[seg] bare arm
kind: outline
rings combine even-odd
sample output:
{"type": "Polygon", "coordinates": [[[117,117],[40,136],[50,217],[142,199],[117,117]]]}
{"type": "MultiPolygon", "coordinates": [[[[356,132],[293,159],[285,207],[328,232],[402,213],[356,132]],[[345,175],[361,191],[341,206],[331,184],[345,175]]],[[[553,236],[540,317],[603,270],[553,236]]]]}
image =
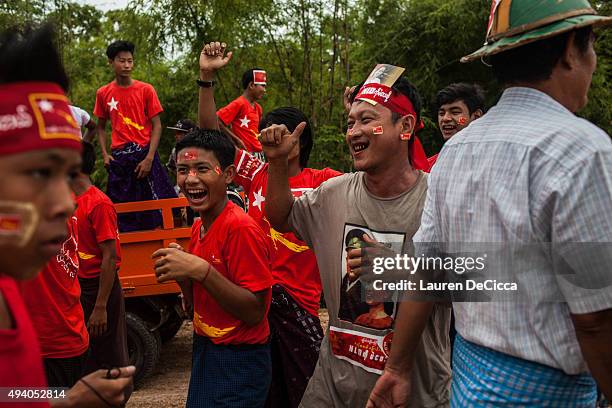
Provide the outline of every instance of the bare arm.
{"type": "Polygon", "coordinates": [[[102,253],[101,270],[98,292],[94,309],[88,321],[88,328],[92,336],[98,336],[106,332],[108,319],[107,316],[107,304],[116,276],[116,242],[114,239],[105,241],[98,244],[102,253]]]}
{"type": "Polygon", "coordinates": [[[149,149],[146,157],[139,163],[134,171],[137,175],[138,178],[144,178],[148,176],[151,170],[152,164],[154,158],[160,142],[161,134],[161,121],[159,115],[157,115],[150,119],[152,123],[152,128],[151,137],[149,145],[149,149]]]}
{"type": "Polygon", "coordinates": [[[289,215],[294,202],[294,198],[289,186],[288,165],[286,158],[284,161],[269,161],[268,174],[268,183],[266,191],[266,200],[265,213],[272,226],[279,232],[289,232],[290,228],[288,222],[289,215]]]}
{"type": "Polygon", "coordinates": [[[112,156],[108,154],[107,147],[107,141],[105,128],[107,119],[103,118],[98,118],[98,122],[96,127],[98,139],[100,146],[101,151],[103,158],[105,167],[108,167],[111,160],[113,160],[112,156]]]}
{"type": "Polygon", "coordinates": [[[95,122],[94,122],[91,118],[86,125],[85,123],[85,126],[87,130],[84,136],[84,140],[87,142],[92,143],[96,132],[96,128],[97,126],[95,122]]]}
{"type": "Polygon", "coordinates": [[[571,315],[578,341],[585,359],[593,376],[596,380],[600,388],[608,399],[612,398],[612,346],[612,308],[607,310],[585,314],[575,314],[571,315]]]}
{"type": "Polygon", "coordinates": [[[159,282],[174,280],[178,281],[186,279],[193,279],[193,285],[202,285],[207,291],[219,304],[223,309],[236,318],[251,326],[258,324],[264,318],[266,309],[266,291],[252,292],[231,282],[206,261],[198,256],[185,252],[175,247],[158,249],[153,255],[155,262],[155,271],[159,282]]]}
{"type": "Polygon", "coordinates": [[[297,143],[299,143],[299,138],[307,124],[303,121],[295,129],[293,133],[289,132],[285,125],[273,125],[261,131],[260,138],[264,153],[269,162],[268,173],[268,184],[266,192],[266,203],[265,212],[272,226],[277,230],[281,232],[289,232],[290,228],[288,222],[289,215],[294,202],[294,198],[291,192],[289,184],[288,155],[297,143]]]}

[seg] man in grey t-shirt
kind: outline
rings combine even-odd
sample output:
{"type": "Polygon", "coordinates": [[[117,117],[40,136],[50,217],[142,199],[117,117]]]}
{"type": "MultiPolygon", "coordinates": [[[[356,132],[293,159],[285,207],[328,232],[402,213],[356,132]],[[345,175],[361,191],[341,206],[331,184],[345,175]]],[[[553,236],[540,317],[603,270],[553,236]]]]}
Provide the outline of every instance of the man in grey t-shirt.
{"type": "MultiPolygon", "coordinates": [[[[349,114],[347,140],[357,172],[337,177],[322,184],[319,188],[294,199],[289,190],[286,158],[299,139],[300,125],[292,135],[284,126],[273,126],[261,132],[262,145],[269,164],[269,179],[266,197],[266,214],[276,230],[294,232],[312,247],[316,255],[330,318],[329,328],[322,345],[318,363],[301,403],[302,407],[364,407],[372,388],[382,372],[393,368],[385,365],[389,354],[397,312],[397,303],[391,298],[379,299],[361,296],[362,247],[381,243],[397,252],[406,250],[419,226],[427,188],[427,175],[414,167],[414,130],[419,124],[420,99],[414,87],[403,77],[390,86],[376,83],[365,84],[356,96],[349,114]]],[[[433,310],[417,348],[416,367],[412,376],[411,406],[426,407],[443,407],[448,406],[450,375],[448,328],[450,317],[450,308],[414,302],[410,305],[416,310],[422,309],[433,310]]]]}

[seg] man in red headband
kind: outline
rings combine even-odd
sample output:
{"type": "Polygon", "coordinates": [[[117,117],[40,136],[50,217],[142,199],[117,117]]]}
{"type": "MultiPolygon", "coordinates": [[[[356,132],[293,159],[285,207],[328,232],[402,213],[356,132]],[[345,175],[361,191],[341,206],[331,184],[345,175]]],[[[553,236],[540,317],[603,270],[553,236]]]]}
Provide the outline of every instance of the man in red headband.
{"type": "MultiPolygon", "coordinates": [[[[349,114],[347,140],[356,172],[330,179],[316,189],[295,199],[290,192],[288,178],[288,156],[300,136],[301,126],[291,133],[282,125],[274,125],[261,132],[262,147],[269,162],[269,177],[266,195],[266,213],[273,227],[282,232],[292,231],[314,249],[320,271],[326,303],[330,314],[329,329],[322,343],[319,359],[300,406],[305,407],[364,407],[375,383],[384,369],[390,348],[397,305],[392,298],[371,296],[361,275],[365,269],[364,248],[386,246],[397,252],[407,249],[419,225],[427,189],[427,174],[414,167],[427,164],[424,154],[417,154],[414,134],[420,123],[421,100],[414,86],[401,76],[403,68],[379,65],[353,99],[349,114]]],[[[421,340],[414,377],[411,407],[435,407],[448,405],[450,377],[448,327],[450,311],[435,306],[421,340]]]]}
{"type": "MultiPolygon", "coordinates": [[[[239,147],[243,146],[246,151],[253,153],[259,153],[263,150],[257,137],[259,125],[262,115],[262,107],[256,102],[263,98],[266,92],[267,78],[266,71],[258,68],[254,68],[246,71],[243,75],[242,80],[243,94],[227,105],[217,111],[217,115],[221,122],[223,131],[231,136],[237,143],[239,147]],[[231,130],[227,128],[231,126],[231,130]]],[[[199,86],[207,86],[207,81],[201,81],[199,86]]]]}
{"type": "MultiPolygon", "coordinates": [[[[46,26],[38,31],[25,33],[9,32],[0,36],[0,172],[2,176],[0,180],[0,386],[2,407],[49,407],[47,399],[8,400],[7,390],[28,387],[41,391],[47,388],[39,343],[16,282],[33,278],[52,257],[59,263],[71,264],[73,260],[58,256],[68,237],[66,226],[75,208],[68,181],[79,172],[81,143],[79,129],[71,115],[67,99],[64,94],[68,81],[55,48],[53,30],[46,26]]],[[[102,407],[118,405],[124,400],[124,391],[133,379],[134,367],[122,367],[111,370],[100,370],[80,379],[72,388],[63,394],[58,391],[49,396],[61,397],[52,402],[52,406],[81,407],[102,407]]],[[[52,310],[40,310],[41,315],[51,317],[52,310]]],[[[52,293],[59,299],[64,293],[52,293]]]]}

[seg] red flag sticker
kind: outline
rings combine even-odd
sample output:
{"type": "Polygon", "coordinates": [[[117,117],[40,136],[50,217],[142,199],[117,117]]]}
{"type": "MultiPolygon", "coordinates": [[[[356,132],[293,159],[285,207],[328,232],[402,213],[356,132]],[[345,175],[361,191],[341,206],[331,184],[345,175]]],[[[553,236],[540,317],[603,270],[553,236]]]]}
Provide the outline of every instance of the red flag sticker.
{"type": "Polygon", "coordinates": [[[80,142],[81,140],[80,130],[71,112],[67,103],[68,99],[63,95],[55,93],[34,93],[27,95],[38,126],[39,134],[41,139],[74,139],[80,142]]]}
{"type": "Polygon", "coordinates": [[[372,129],[372,133],[375,135],[382,135],[384,133],[382,124],[381,126],[377,126],[372,129]]]}
{"type": "Polygon", "coordinates": [[[262,70],[253,70],[253,81],[255,85],[266,85],[267,81],[267,78],[266,71],[262,70]]]}
{"type": "Polygon", "coordinates": [[[20,232],[22,225],[22,217],[17,214],[0,214],[0,234],[12,234],[20,232]]]}
{"type": "Polygon", "coordinates": [[[467,119],[464,117],[460,117],[458,121],[458,124],[463,126],[464,125],[467,123],[467,119]]]}

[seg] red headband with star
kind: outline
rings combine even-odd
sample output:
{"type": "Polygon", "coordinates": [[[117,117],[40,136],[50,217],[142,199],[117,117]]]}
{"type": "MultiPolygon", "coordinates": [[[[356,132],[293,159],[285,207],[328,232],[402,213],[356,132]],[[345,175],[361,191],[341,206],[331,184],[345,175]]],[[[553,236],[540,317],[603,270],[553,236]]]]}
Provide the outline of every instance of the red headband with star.
{"type": "Polygon", "coordinates": [[[57,84],[48,82],[19,82],[0,85],[0,155],[14,154],[28,151],[55,148],[67,148],[81,151],[82,145],[79,127],[71,113],[68,103],[68,99],[61,88],[57,84]]]}

